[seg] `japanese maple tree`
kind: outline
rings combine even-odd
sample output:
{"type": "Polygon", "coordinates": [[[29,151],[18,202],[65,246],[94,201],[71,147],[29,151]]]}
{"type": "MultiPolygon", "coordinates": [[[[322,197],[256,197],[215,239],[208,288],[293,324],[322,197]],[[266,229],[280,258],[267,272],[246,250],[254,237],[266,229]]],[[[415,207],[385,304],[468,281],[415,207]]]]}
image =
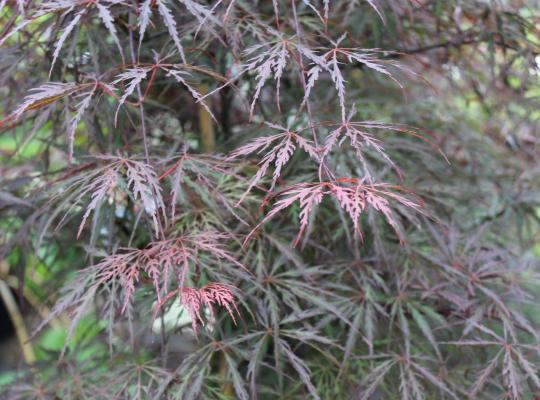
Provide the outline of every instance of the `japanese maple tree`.
{"type": "Polygon", "coordinates": [[[538,314],[540,187],[538,112],[539,6],[534,1],[432,0],[177,0],[0,0],[0,145],[2,166],[0,259],[8,264],[7,281],[40,315],[39,321],[28,318],[31,341],[20,340],[27,352],[26,365],[4,390],[9,398],[271,399],[284,398],[391,399],[540,398],[538,314]],[[43,339],[60,331],[63,346],[46,348],[43,339]]]}

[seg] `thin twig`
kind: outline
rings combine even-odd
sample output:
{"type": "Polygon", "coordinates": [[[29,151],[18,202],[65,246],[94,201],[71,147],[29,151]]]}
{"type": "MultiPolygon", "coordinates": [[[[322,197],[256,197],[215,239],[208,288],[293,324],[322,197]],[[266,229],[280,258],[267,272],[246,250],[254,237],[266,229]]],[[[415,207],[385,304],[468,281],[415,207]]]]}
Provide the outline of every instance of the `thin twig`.
{"type": "Polygon", "coordinates": [[[9,315],[13,323],[15,329],[16,335],[22,350],[25,362],[30,365],[36,361],[36,357],[32,346],[29,341],[29,336],[24,321],[11,290],[5,281],[0,280],[0,296],[5,305],[9,315]]]}

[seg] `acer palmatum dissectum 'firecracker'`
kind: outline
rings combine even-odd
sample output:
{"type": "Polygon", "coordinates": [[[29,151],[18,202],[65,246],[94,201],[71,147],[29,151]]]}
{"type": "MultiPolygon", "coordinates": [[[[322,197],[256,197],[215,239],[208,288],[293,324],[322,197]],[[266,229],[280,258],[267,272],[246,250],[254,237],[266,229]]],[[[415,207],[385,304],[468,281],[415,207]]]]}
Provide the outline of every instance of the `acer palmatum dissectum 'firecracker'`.
{"type": "Polygon", "coordinates": [[[197,326],[199,323],[204,327],[205,321],[202,316],[203,306],[208,310],[211,319],[215,319],[213,306],[216,305],[225,309],[235,325],[236,323],[234,313],[239,313],[234,300],[234,296],[230,285],[223,283],[209,283],[198,289],[186,286],[180,286],[177,290],[170,292],[160,301],[154,307],[154,313],[157,313],[169,299],[176,297],[187,311],[190,317],[193,331],[197,336],[197,326]]]}
{"type": "Polygon", "coordinates": [[[323,197],[328,196],[336,200],[337,204],[346,212],[353,224],[355,236],[362,236],[359,224],[359,218],[368,207],[372,207],[383,215],[388,224],[392,227],[398,236],[402,239],[397,218],[390,207],[391,200],[421,213],[422,202],[418,198],[412,199],[400,194],[404,189],[396,185],[363,183],[357,179],[351,178],[340,178],[332,182],[306,183],[298,184],[285,189],[277,194],[278,199],[263,219],[246,238],[247,241],[258,228],[279,213],[298,201],[300,209],[299,216],[300,228],[294,243],[298,243],[308,225],[310,216],[317,205],[321,203],[323,197]]]}
{"type": "MultiPolygon", "coordinates": [[[[122,0],[48,0],[43,2],[0,0],[0,149],[0,246],[0,262],[9,264],[7,280],[33,305],[37,296],[60,295],[42,326],[46,339],[51,332],[45,325],[69,319],[63,363],[57,365],[55,351],[39,352],[40,361],[8,389],[8,398],[191,398],[353,398],[450,399],[467,397],[520,400],[539,396],[537,324],[532,308],[537,303],[538,171],[536,96],[538,39],[532,14],[539,11],[535,2],[435,1],[365,0],[285,0],[259,1],[143,0],[133,3],[122,0]],[[164,321],[179,309],[168,306],[174,297],[189,316],[199,342],[188,349],[182,331],[164,321]],[[162,337],[146,339],[153,306],[162,337]],[[230,156],[206,153],[202,138],[210,135],[216,151],[230,156]],[[435,92],[416,84],[424,76],[434,83],[435,92]],[[214,329],[199,329],[210,318],[214,329]],[[213,320],[218,307],[225,318],[213,320]],[[444,163],[443,149],[453,164],[444,163]],[[241,311],[244,324],[236,326],[241,311]]],[[[24,346],[41,346],[40,338],[24,346]]]]}
{"type": "Polygon", "coordinates": [[[182,303],[186,306],[192,318],[193,325],[202,320],[198,313],[199,307],[195,301],[208,306],[214,303],[225,308],[232,317],[232,308],[236,308],[230,286],[225,283],[209,284],[198,290],[186,286],[185,281],[190,271],[197,268],[197,260],[204,254],[210,255],[217,262],[224,261],[241,268],[245,268],[226,250],[223,242],[231,238],[227,235],[216,232],[208,231],[153,243],[144,249],[121,249],[115,254],[105,257],[98,263],[79,272],[79,276],[85,283],[68,290],[65,296],[71,300],[67,303],[61,302],[54,307],[47,321],[65,311],[73,305],[82,301],[87,304],[89,296],[93,298],[103,286],[117,283],[123,292],[123,298],[121,313],[125,312],[132,301],[137,285],[146,275],[153,285],[159,308],[165,301],[171,297],[171,293],[180,293],[182,303]],[[175,291],[169,292],[170,285],[178,287],[175,291]]]}

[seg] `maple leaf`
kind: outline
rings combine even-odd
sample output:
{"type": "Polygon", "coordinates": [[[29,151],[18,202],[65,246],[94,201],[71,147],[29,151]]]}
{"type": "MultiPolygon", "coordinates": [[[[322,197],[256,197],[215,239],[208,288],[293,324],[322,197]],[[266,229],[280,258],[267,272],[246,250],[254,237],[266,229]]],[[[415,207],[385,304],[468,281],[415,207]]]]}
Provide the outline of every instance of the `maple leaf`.
{"type": "Polygon", "coordinates": [[[300,230],[294,242],[295,246],[298,243],[309,221],[309,217],[315,206],[321,202],[324,196],[329,196],[335,198],[342,209],[346,212],[353,223],[354,234],[361,236],[361,231],[359,225],[359,216],[370,206],[383,214],[387,222],[393,229],[402,242],[402,237],[398,223],[390,205],[390,200],[421,213],[421,202],[407,198],[395,191],[403,191],[403,188],[383,183],[375,183],[365,184],[354,178],[341,178],[334,181],[314,183],[300,183],[283,190],[276,196],[280,197],[263,219],[251,232],[245,239],[247,241],[259,227],[271,219],[280,212],[298,201],[300,205],[300,230]]]}
{"type": "Polygon", "coordinates": [[[260,154],[271,146],[270,150],[266,152],[259,163],[259,168],[257,172],[250,181],[247,189],[238,202],[238,204],[242,202],[250,191],[258,184],[265,175],[269,167],[274,163],[274,171],[272,177],[271,185],[269,189],[270,192],[274,189],[284,167],[290,159],[294,152],[297,146],[309,155],[313,159],[318,160],[319,156],[318,152],[313,142],[300,136],[300,134],[282,126],[275,124],[265,123],[269,127],[282,132],[271,136],[259,137],[251,142],[234,150],[227,159],[230,160],[253,153],[260,154]]]}

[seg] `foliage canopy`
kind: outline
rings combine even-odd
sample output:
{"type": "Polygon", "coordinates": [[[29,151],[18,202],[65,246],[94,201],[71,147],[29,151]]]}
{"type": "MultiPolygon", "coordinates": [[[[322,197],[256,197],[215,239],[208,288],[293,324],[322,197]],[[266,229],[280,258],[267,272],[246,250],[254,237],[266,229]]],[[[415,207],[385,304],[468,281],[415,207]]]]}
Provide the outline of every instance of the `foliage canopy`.
{"type": "MultiPolygon", "coordinates": [[[[216,0],[0,0],[0,148],[1,152],[0,225],[0,285],[8,285],[41,316],[29,343],[21,339],[27,365],[2,389],[10,399],[132,399],[298,399],[308,397],[318,399],[530,399],[540,397],[538,312],[540,191],[539,124],[539,7],[536,1],[484,0],[216,0]]],[[[13,295],[1,290],[4,303],[13,295]]]]}

